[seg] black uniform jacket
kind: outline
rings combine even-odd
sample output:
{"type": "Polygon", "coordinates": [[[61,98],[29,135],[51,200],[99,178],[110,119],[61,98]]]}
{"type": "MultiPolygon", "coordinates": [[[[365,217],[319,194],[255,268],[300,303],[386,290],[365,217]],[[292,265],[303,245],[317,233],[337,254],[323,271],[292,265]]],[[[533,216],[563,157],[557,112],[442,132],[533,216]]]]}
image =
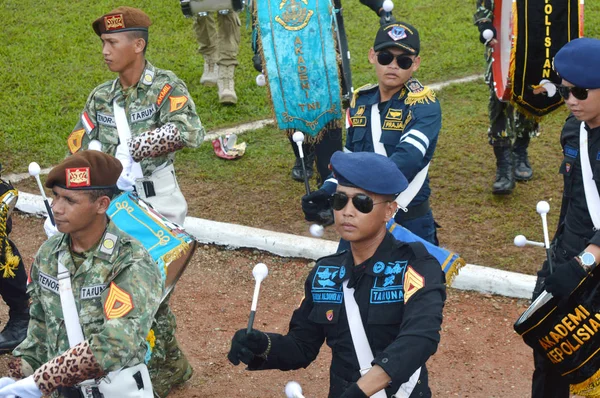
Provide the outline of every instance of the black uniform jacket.
{"type": "MultiPolygon", "coordinates": [[[[579,139],[581,122],[571,115],[566,121],[561,134],[561,143],[563,150],[564,158],[559,171],[564,176],[564,185],[563,200],[558,230],[556,235],[557,243],[557,257],[559,262],[565,261],[581,252],[589,244],[600,245],[600,232],[594,231],[594,226],[590,217],[584,191],[581,163],[580,143],[579,139]]],[[[592,129],[585,125],[588,132],[588,153],[594,180],[596,184],[596,188],[600,188],[600,127],[592,129]]]]}
{"type": "Polygon", "coordinates": [[[358,266],[354,266],[351,252],[347,251],[319,259],[305,282],[305,296],[300,306],[293,314],[287,335],[271,334],[272,347],[267,360],[257,359],[249,364],[250,370],[269,369],[290,370],[308,366],[317,356],[324,340],[332,350],[329,398],[339,397],[351,383],[360,379],[359,367],[350,332],[343,299],[343,281],[349,279],[348,286],[355,289],[354,296],[359,306],[363,324],[374,356],[373,364],[381,366],[392,379],[392,384],[386,391],[389,397],[421,366],[419,382],[410,397],[427,397],[431,395],[428,385],[425,363],[435,352],[439,342],[445,296],[445,277],[437,261],[426,250],[422,244],[409,244],[395,240],[388,232],[373,257],[358,266]]]}

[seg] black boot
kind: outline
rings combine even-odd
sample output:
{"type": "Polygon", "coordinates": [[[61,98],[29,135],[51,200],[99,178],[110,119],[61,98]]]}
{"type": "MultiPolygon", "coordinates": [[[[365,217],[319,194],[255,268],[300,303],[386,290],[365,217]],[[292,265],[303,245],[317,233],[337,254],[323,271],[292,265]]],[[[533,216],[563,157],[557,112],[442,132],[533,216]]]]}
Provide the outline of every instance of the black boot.
{"type": "Polygon", "coordinates": [[[6,325],[0,335],[0,354],[8,353],[15,349],[27,336],[27,330],[29,322],[29,308],[25,308],[21,310],[9,310],[9,319],[6,325]]]}
{"type": "Polygon", "coordinates": [[[496,178],[492,189],[492,193],[498,195],[511,194],[515,186],[513,171],[512,156],[510,147],[494,147],[494,153],[496,157],[497,170],[496,171],[496,178]]]}
{"type": "Polygon", "coordinates": [[[529,143],[531,137],[528,136],[524,138],[516,138],[513,148],[514,166],[514,176],[517,181],[527,181],[532,178],[533,172],[528,159],[528,154],[527,150],[529,143]]]}
{"type": "MultiPolygon", "coordinates": [[[[304,182],[304,176],[302,167],[301,158],[296,156],[296,162],[292,169],[291,173],[292,179],[300,182],[304,182]]],[[[307,172],[308,179],[312,178],[314,173],[313,166],[315,157],[313,152],[312,154],[306,155],[304,159],[305,165],[307,172]]]]}

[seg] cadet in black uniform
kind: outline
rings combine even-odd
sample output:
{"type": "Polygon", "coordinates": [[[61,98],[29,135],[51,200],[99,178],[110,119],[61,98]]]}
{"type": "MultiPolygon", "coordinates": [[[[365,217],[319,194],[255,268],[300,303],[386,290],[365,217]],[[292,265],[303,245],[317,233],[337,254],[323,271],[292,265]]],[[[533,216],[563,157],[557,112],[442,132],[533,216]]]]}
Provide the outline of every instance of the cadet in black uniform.
{"type": "MultiPolygon", "coordinates": [[[[21,256],[15,245],[8,237],[12,229],[12,220],[10,216],[10,205],[6,203],[9,194],[17,192],[12,185],[0,178],[0,294],[9,308],[9,319],[0,335],[0,354],[7,353],[11,351],[26,338],[29,321],[29,297],[26,292],[27,276],[21,256]]],[[[2,168],[0,164],[0,173],[2,168]]]]}
{"type": "MultiPolygon", "coordinates": [[[[600,199],[595,200],[587,196],[584,190],[584,173],[581,162],[590,164],[590,187],[592,191],[600,191],[598,183],[600,179],[600,72],[598,68],[600,61],[600,39],[580,38],[567,43],[555,56],[554,63],[556,71],[562,79],[562,84],[556,87],[572,113],[566,121],[561,136],[564,158],[559,171],[564,177],[564,190],[558,229],[553,239],[554,273],[549,274],[547,261],[538,275],[534,299],[545,289],[557,297],[567,297],[592,268],[600,261],[600,199]],[[581,147],[580,136],[587,134],[587,145],[581,147]],[[595,224],[591,213],[598,217],[595,224]],[[588,156],[581,152],[587,148],[588,156]]],[[[546,363],[546,358],[534,354],[535,368],[533,376],[532,398],[569,398],[569,385],[546,363]]]]}
{"type": "Polygon", "coordinates": [[[409,244],[395,240],[385,227],[396,211],[395,195],[407,188],[408,183],[393,161],[382,155],[370,152],[345,153],[337,152],[331,158],[332,170],[338,181],[337,191],[332,197],[332,206],[335,212],[335,228],[342,238],[350,242],[350,250],[319,259],[305,281],[305,298],[293,314],[287,335],[240,330],[234,335],[228,358],[236,366],[241,360],[252,370],[274,369],[287,370],[307,367],[316,357],[325,340],[332,350],[329,398],[368,397],[385,388],[384,396],[390,397],[402,387],[409,397],[431,397],[425,363],[435,352],[439,343],[445,294],[445,277],[438,263],[419,242],[409,244]],[[360,328],[367,334],[363,345],[356,336],[360,328]],[[369,352],[362,361],[356,357],[364,354],[365,350],[369,352]],[[350,324],[357,324],[358,329],[351,329],[350,324]]]}

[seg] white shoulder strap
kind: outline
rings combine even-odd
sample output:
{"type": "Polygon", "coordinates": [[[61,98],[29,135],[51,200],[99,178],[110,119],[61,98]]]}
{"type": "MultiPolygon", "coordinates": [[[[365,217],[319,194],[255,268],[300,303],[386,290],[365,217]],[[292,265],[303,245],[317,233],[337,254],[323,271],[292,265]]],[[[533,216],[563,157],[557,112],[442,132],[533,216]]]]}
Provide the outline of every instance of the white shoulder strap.
{"type": "Polygon", "coordinates": [[[387,157],[388,155],[383,144],[381,143],[381,139],[382,131],[378,103],[374,103],[371,108],[371,130],[374,152],[383,155],[387,157]]]}
{"type": "Polygon", "coordinates": [[[115,153],[115,157],[119,159],[122,162],[124,169],[130,168],[127,172],[131,173],[136,178],[143,178],[143,173],[140,164],[133,161],[127,144],[131,137],[131,131],[129,126],[124,108],[119,105],[116,98],[113,102],[113,109],[120,142],[115,153]]]}
{"type": "Polygon", "coordinates": [[[600,196],[595,182],[593,178],[588,150],[588,134],[583,121],[580,126],[580,157],[582,170],[582,174],[585,196],[589,214],[594,225],[595,231],[600,230],[600,196]]]}
{"type": "MultiPolygon", "coordinates": [[[[368,341],[358,306],[354,296],[354,288],[348,288],[348,279],[343,284],[344,302],[352,340],[360,367],[361,376],[367,373],[370,369],[374,357],[368,341]]],[[[413,374],[406,383],[402,384],[397,392],[392,396],[396,398],[408,398],[411,394],[418,382],[421,370],[420,366],[413,374]]],[[[371,396],[377,398],[387,398],[385,390],[382,390],[371,396]]]]}
{"type": "Polygon", "coordinates": [[[59,285],[59,290],[61,305],[69,342],[71,348],[84,341],[84,337],[79,319],[79,317],[72,290],[71,284],[70,273],[63,263],[64,256],[69,254],[65,251],[60,251],[58,258],[58,272],[57,277],[59,285]]]}

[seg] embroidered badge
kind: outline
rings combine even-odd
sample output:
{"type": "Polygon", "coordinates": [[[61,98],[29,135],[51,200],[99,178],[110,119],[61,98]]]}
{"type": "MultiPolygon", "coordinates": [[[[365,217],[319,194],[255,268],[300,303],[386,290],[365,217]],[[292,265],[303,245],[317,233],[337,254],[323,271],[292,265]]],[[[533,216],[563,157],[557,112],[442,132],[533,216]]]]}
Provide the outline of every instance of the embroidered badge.
{"type": "Polygon", "coordinates": [[[107,16],[104,18],[105,26],[106,31],[112,31],[121,29],[125,28],[124,20],[123,18],[123,14],[114,14],[116,15],[111,15],[107,16]]]}
{"type": "Polygon", "coordinates": [[[404,285],[405,303],[419,290],[425,286],[424,277],[417,272],[410,266],[408,265],[406,273],[404,277],[404,285]]]}
{"type": "Polygon", "coordinates": [[[66,179],[66,184],[67,188],[87,187],[91,185],[89,167],[82,167],[80,168],[69,168],[65,169],[66,179]]]}
{"type": "Polygon", "coordinates": [[[403,39],[407,37],[406,30],[402,27],[398,26],[394,26],[391,30],[388,31],[388,35],[395,41],[397,41],[403,39]]]}
{"type": "Polygon", "coordinates": [[[88,134],[95,128],[95,126],[92,122],[87,112],[83,112],[81,118],[82,123],[84,128],[88,134]]]}
{"type": "Polygon", "coordinates": [[[111,115],[104,114],[100,113],[97,113],[96,116],[97,122],[101,125],[109,126],[112,127],[116,127],[116,122],[113,116],[111,115]]]}
{"type": "Polygon", "coordinates": [[[383,124],[382,129],[387,130],[403,131],[408,123],[412,120],[412,113],[410,110],[406,116],[406,120],[402,121],[403,114],[402,110],[389,109],[383,124]]]}
{"type": "Polygon", "coordinates": [[[343,295],[342,290],[342,284],[336,284],[333,280],[339,272],[340,267],[336,266],[327,266],[319,265],[312,282],[312,293],[313,301],[317,303],[341,303],[343,295]]]}
{"type": "Polygon", "coordinates": [[[383,275],[376,277],[370,293],[370,302],[373,304],[384,304],[389,303],[402,302],[404,298],[402,285],[403,277],[407,263],[406,261],[396,261],[385,264],[382,262],[377,262],[373,267],[374,273],[383,275]],[[375,272],[377,268],[379,272],[375,272]]]}
{"type": "Polygon", "coordinates": [[[366,106],[362,105],[357,108],[357,109],[356,113],[350,118],[352,126],[357,127],[361,127],[366,126],[367,120],[365,116],[364,117],[365,107],[366,106]]]}
{"type": "Polygon", "coordinates": [[[157,97],[157,101],[156,103],[158,109],[162,104],[164,100],[170,92],[172,90],[172,86],[168,83],[163,86],[157,97]]]}
{"type": "Polygon", "coordinates": [[[110,255],[113,253],[117,239],[117,236],[109,232],[106,232],[103,238],[103,240],[102,244],[99,251],[105,254],[110,255]]]}
{"type": "Polygon", "coordinates": [[[572,158],[576,158],[578,154],[578,149],[575,148],[567,145],[567,146],[564,147],[564,155],[572,158]]]}
{"type": "Polygon", "coordinates": [[[170,112],[178,111],[178,110],[182,109],[185,104],[187,103],[188,99],[186,96],[171,96],[169,97],[170,103],[170,112]]]}
{"type": "Polygon", "coordinates": [[[104,311],[105,315],[108,320],[120,318],[128,314],[134,307],[131,295],[127,292],[119,287],[112,281],[109,288],[109,292],[104,305],[104,311]]]}
{"type": "Polygon", "coordinates": [[[67,140],[67,144],[70,152],[72,155],[81,149],[83,137],[85,133],[85,129],[80,129],[72,132],[69,136],[67,140]]]}
{"type": "Polygon", "coordinates": [[[333,309],[332,311],[331,309],[326,312],[326,316],[327,320],[331,322],[333,320],[334,316],[333,309]]]}

